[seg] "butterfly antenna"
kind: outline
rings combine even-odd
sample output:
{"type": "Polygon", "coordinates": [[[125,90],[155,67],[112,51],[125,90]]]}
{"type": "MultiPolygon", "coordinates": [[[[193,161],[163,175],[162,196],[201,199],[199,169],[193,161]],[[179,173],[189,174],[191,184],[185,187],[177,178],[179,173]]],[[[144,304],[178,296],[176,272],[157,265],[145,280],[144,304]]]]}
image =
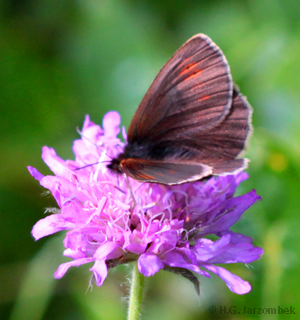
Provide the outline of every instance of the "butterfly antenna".
{"type": "Polygon", "coordinates": [[[77,168],[75,169],[76,171],[79,170],[92,166],[101,163],[99,162],[94,162],[96,163],[89,164],[82,167],[77,168]]]}
{"type": "Polygon", "coordinates": [[[107,160],[108,161],[100,161],[86,165],[82,167],[77,168],[74,170],[79,170],[95,165],[100,163],[111,162],[107,160]]]}
{"type": "MultiPolygon", "coordinates": [[[[105,155],[111,159],[112,161],[113,159],[113,157],[108,154],[105,152],[105,155]]],[[[108,162],[110,161],[105,161],[108,162]]]]}

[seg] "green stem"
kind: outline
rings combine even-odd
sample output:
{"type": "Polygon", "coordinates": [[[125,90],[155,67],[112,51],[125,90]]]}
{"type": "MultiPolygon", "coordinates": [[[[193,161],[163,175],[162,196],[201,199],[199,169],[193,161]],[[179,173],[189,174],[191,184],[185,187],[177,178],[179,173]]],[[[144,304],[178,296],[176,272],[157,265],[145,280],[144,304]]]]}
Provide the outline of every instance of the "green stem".
{"type": "Polygon", "coordinates": [[[144,277],[138,270],[136,262],[133,267],[132,274],[131,285],[129,303],[127,320],[136,320],[140,319],[141,308],[143,296],[144,282],[144,277]]]}

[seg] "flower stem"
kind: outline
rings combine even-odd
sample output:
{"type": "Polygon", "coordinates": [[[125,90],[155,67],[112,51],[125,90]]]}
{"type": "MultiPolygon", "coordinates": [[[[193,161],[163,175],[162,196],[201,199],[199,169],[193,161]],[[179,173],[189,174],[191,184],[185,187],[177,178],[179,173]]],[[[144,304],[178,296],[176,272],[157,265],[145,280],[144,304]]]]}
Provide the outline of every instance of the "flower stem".
{"type": "Polygon", "coordinates": [[[136,320],[140,319],[141,308],[143,296],[144,282],[144,276],[138,271],[137,264],[134,264],[132,272],[130,295],[127,320],[136,320]]]}

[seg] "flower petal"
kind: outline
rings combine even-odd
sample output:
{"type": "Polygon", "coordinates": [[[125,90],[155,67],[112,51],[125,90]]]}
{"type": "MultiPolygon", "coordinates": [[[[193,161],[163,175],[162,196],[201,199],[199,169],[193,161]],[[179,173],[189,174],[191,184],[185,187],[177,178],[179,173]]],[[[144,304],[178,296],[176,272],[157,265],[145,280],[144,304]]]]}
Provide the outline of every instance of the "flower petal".
{"type": "Polygon", "coordinates": [[[55,149],[44,146],[42,149],[42,157],[44,161],[55,175],[60,177],[64,177],[66,179],[71,180],[74,175],[72,171],[67,167],[65,161],[56,155],[55,149]]]}
{"type": "Polygon", "coordinates": [[[188,263],[184,258],[179,252],[169,252],[165,254],[162,260],[163,262],[171,267],[177,267],[187,269],[195,272],[203,276],[210,277],[210,275],[206,272],[201,270],[197,265],[192,263],[188,263]]]}
{"type": "Polygon", "coordinates": [[[261,199],[254,189],[246,194],[238,197],[232,198],[226,201],[226,205],[222,210],[222,214],[214,221],[205,227],[202,232],[199,232],[198,237],[203,236],[209,234],[214,234],[226,231],[235,223],[239,220],[243,213],[253,204],[257,201],[261,199]]]}
{"type": "Polygon", "coordinates": [[[245,294],[251,291],[251,286],[249,282],[245,281],[239,277],[231,273],[227,270],[223,268],[218,266],[208,265],[203,265],[203,267],[219,276],[226,284],[231,291],[237,294],[245,294]]]}
{"type": "Polygon", "coordinates": [[[96,260],[92,268],[88,269],[93,272],[95,279],[95,281],[97,286],[101,286],[106,278],[108,273],[107,267],[105,261],[106,260],[96,260]]]}
{"type": "Polygon", "coordinates": [[[34,226],[31,233],[35,240],[38,240],[43,237],[60,231],[71,229],[74,225],[75,224],[66,221],[63,218],[60,214],[53,214],[49,216],[48,216],[43,219],[39,220],[34,226]]]}
{"type": "Polygon", "coordinates": [[[138,260],[137,264],[139,272],[143,274],[144,276],[148,277],[153,275],[158,272],[158,271],[164,267],[164,263],[161,260],[157,255],[155,255],[144,253],[138,258],[138,260]]]}
{"type": "Polygon", "coordinates": [[[73,261],[67,262],[60,265],[54,275],[55,280],[56,279],[59,279],[64,276],[64,275],[68,270],[69,268],[73,266],[77,267],[82,265],[93,261],[93,259],[91,258],[84,258],[82,259],[77,259],[73,261]]]}
{"type": "Polygon", "coordinates": [[[114,111],[111,111],[106,114],[105,115],[103,119],[103,127],[105,132],[105,136],[108,138],[114,138],[118,135],[120,131],[120,127],[121,119],[119,113],[114,111]]]}
{"type": "Polygon", "coordinates": [[[30,166],[27,166],[28,170],[33,177],[37,180],[39,181],[45,176],[41,174],[37,169],[30,166]]]}
{"type": "Polygon", "coordinates": [[[118,243],[114,242],[107,242],[103,244],[96,250],[96,251],[94,255],[95,259],[99,260],[103,260],[104,259],[115,250],[121,246],[118,243]]]}

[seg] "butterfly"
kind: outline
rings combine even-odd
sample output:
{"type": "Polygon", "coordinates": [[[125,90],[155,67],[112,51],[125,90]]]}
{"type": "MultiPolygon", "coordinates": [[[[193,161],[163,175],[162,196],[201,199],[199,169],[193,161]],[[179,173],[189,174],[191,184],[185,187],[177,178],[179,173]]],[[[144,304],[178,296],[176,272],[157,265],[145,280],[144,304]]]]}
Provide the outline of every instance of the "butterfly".
{"type": "Polygon", "coordinates": [[[234,174],[246,168],[249,160],[240,157],[244,149],[252,130],[251,120],[252,108],[233,83],[228,63],[220,48],[207,36],[203,34],[196,34],[179,48],[159,72],[141,102],[130,124],[128,131],[128,140],[123,152],[111,160],[107,167],[114,172],[123,173],[136,180],[171,185],[200,180],[215,175],[234,174]]]}

